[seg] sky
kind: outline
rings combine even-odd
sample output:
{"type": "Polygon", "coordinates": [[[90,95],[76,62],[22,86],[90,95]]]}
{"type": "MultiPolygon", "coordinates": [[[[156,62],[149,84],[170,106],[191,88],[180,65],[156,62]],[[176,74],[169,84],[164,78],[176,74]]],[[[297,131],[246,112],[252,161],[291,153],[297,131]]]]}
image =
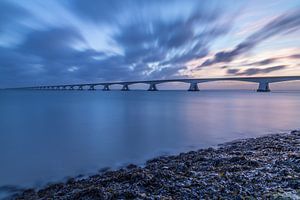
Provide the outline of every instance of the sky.
{"type": "Polygon", "coordinates": [[[28,0],[24,1],[16,0],[0,0],[0,87],[82,83],[113,81],[149,80],[156,79],[224,77],[251,76],[289,76],[300,75],[300,0],[228,0],[224,1],[204,0],[100,0],[28,0]]]}

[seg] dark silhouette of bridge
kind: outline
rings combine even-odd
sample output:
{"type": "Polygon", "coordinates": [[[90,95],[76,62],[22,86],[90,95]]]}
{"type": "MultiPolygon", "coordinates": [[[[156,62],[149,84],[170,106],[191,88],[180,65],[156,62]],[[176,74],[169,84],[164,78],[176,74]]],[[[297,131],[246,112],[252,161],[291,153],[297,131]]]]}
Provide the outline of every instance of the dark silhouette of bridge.
{"type": "Polygon", "coordinates": [[[89,90],[95,90],[97,86],[103,86],[102,90],[106,91],[110,91],[110,86],[115,85],[122,85],[122,91],[128,91],[131,89],[128,86],[141,83],[150,85],[148,91],[157,91],[157,85],[160,84],[172,82],[181,82],[190,84],[188,91],[199,91],[198,83],[199,84],[207,82],[224,81],[236,81],[251,82],[258,83],[258,87],[257,92],[269,92],[270,90],[269,84],[272,83],[278,82],[291,81],[300,80],[300,76],[275,76],[273,77],[245,77],[223,78],[207,78],[185,79],[177,79],[157,80],[135,81],[106,82],[95,83],[79,84],[55,85],[36,86],[30,87],[25,87],[13,88],[16,89],[28,89],[51,90],[75,90],[73,89],[82,90],[86,89],[89,90]]]}

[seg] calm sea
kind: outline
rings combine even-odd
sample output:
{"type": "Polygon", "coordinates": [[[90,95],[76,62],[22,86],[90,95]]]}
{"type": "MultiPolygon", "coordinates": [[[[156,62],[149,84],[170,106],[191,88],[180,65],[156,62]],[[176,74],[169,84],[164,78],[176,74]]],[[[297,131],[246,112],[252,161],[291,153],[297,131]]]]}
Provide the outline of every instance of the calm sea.
{"type": "Polygon", "coordinates": [[[0,91],[0,186],[12,186],[23,187],[40,186],[50,182],[61,181],[70,176],[85,175],[94,173],[105,167],[116,168],[130,163],[141,164],[146,160],[159,155],[172,154],[212,146],[236,139],[259,136],[265,134],[285,131],[300,128],[300,92],[283,92],[257,93],[253,91],[203,91],[197,92],[175,91],[160,91],[156,92],[138,91],[131,91],[127,92],[113,91],[106,92],[100,91],[0,91]]]}

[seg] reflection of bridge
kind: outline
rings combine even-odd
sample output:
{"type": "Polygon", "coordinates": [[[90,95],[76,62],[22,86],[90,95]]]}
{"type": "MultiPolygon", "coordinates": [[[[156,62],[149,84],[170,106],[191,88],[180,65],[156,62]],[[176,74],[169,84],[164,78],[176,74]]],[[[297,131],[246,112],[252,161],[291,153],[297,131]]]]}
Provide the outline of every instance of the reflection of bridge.
{"type": "Polygon", "coordinates": [[[269,83],[288,81],[300,80],[300,76],[278,76],[276,77],[246,77],[224,78],[210,78],[188,79],[180,79],[158,80],[139,81],[117,82],[107,82],[99,83],[77,84],[60,85],[40,86],[29,87],[17,88],[18,89],[44,89],[67,90],[72,90],[76,89],[81,90],[86,89],[91,90],[95,90],[95,86],[103,86],[102,90],[106,91],[110,90],[111,85],[122,85],[122,91],[129,91],[129,85],[138,84],[142,83],[143,84],[148,84],[149,86],[148,91],[157,91],[156,85],[164,83],[173,82],[181,82],[190,84],[188,91],[199,91],[198,84],[199,83],[218,81],[237,81],[250,82],[254,82],[259,84],[257,91],[260,92],[270,92],[269,83]]]}

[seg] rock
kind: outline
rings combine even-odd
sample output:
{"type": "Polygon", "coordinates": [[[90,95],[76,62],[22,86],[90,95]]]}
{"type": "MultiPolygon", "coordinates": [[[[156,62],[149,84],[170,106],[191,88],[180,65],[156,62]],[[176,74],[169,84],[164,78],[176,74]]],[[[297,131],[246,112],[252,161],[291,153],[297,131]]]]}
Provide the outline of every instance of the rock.
{"type": "Polygon", "coordinates": [[[105,196],[102,191],[98,188],[88,188],[86,189],[85,189],[81,191],[74,194],[72,198],[75,199],[104,199],[104,195],[105,196]]]}
{"type": "Polygon", "coordinates": [[[300,189],[300,180],[292,180],[288,181],[288,182],[287,186],[293,189],[300,189]]]}
{"type": "Polygon", "coordinates": [[[130,164],[125,168],[129,169],[133,169],[138,167],[139,166],[132,164],[130,164]]]}
{"type": "Polygon", "coordinates": [[[230,160],[228,161],[233,162],[241,162],[246,160],[247,159],[243,156],[237,156],[230,158],[230,160]]]}

